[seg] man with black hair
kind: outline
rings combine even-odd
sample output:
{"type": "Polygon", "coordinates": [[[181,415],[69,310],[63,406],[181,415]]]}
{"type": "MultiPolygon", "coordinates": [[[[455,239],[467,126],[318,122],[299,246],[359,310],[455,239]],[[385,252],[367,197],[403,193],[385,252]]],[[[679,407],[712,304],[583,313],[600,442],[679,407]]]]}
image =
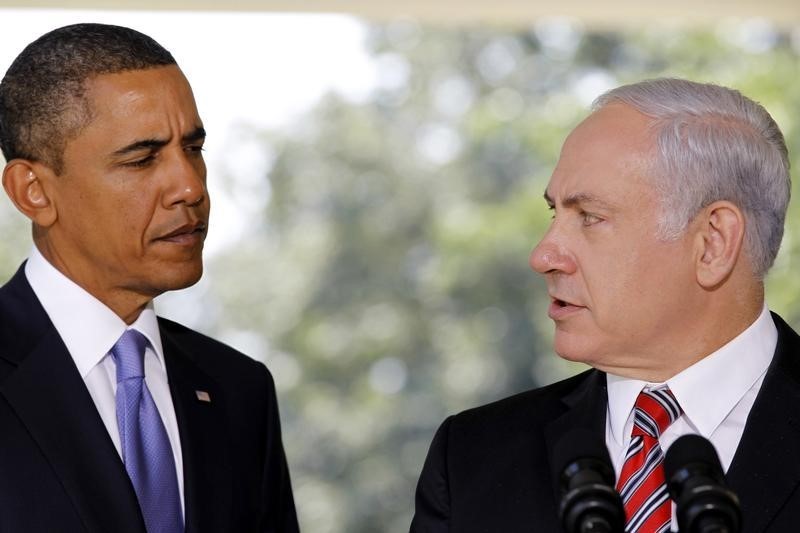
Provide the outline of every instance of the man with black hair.
{"type": "Polygon", "coordinates": [[[298,527],[281,437],[274,384],[265,366],[216,341],[156,315],[151,300],[161,293],[194,285],[202,275],[202,250],[209,217],[209,202],[202,151],[205,134],[189,84],[170,53],[152,39],[128,28],[96,24],[79,24],[54,30],[31,43],[14,61],[0,84],[0,144],[6,161],[2,185],[15,206],[31,220],[34,245],[27,261],[0,291],[0,532],[296,532],[298,527]]]}

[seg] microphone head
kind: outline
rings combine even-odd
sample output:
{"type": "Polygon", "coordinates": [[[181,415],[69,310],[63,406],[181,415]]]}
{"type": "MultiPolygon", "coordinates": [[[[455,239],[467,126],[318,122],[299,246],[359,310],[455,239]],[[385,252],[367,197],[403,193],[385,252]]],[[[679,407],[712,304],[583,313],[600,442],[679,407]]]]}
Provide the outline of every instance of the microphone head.
{"type": "Polygon", "coordinates": [[[624,509],[620,497],[614,488],[615,478],[607,449],[604,442],[598,435],[583,429],[574,429],[562,437],[556,444],[553,455],[554,477],[558,482],[561,497],[559,513],[565,531],[569,533],[591,531],[612,533],[623,531],[625,519],[624,509]]]}
{"type": "Polygon", "coordinates": [[[559,486],[564,490],[568,490],[570,481],[574,476],[578,465],[585,465],[595,472],[599,477],[598,481],[613,486],[616,480],[608,451],[604,441],[596,434],[586,429],[576,428],[564,435],[555,445],[553,459],[555,478],[559,480],[559,486]]]}
{"type": "Polygon", "coordinates": [[[678,438],[668,449],[664,461],[666,480],[671,480],[676,476],[680,476],[685,473],[687,468],[695,472],[700,471],[717,482],[724,485],[725,481],[722,467],[717,452],[709,440],[699,435],[689,434],[678,438]]]}
{"type": "Polygon", "coordinates": [[[709,441],[700,435],[686,435],[677,439],[667,451],[664,462],[664,467],[670,495],[675,502],[679,531],[689,533],[701,531],[723,531],[733,533],[740,531],[741,513],[738,498],[727,486],[721,464],[715,449],[709,441]]]}

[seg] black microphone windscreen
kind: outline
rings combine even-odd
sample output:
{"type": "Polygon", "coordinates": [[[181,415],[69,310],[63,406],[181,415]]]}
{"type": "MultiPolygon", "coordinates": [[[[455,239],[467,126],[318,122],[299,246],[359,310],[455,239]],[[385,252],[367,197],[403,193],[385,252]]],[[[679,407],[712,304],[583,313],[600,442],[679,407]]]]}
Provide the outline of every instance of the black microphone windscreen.
{"type": "Polygon", "coordinates": [[[717,452],[711,442],[702,436],[690,434],[678,438],[669,448],[666,453],[664,464],[666,479],[670,480],[679,469],[691,464],[701,464],[710,469],[708,473],[713,475],[715,479],[719,481],[723,479],[723,472],[717,452]]]}
{"type": "Polygon", "coordinates": [[[685,435],[676,440],[667,450],[664,462],[664,467],[670,496],[676,502],[676,514],[679,531],[686,533],[738,533],[741,529],[741,513],[739,501],[735,493],[727,487],[721,464],[715,449],[711,442],[699,435],[685,435]]]}
{"type": "Polygon", "coordinates": [[[557,480],[568,466],[578,460],[583,459],[593,460],[603,465],[607,465],[611,475],[611,479],[606,479],[607,483],[613,485],[615,481],[609,454],[603,438],[587,429],[575,428],[566,433],[555,445],[553,459],[554,473],[557,480]]]}
{"type": "Polygon", "coordinates": [[[603,533],[620,533],[624,530],[625,514],[622,502],[618,493],[614,490],[615,476],[604,440],[599,434],[583,429],[575,428],[567,433],[556,443],[553,453],[554,478],[558,480],[558,486],[560,494],[559,514],[564,530],[568,533],[590,532],[603,533]]]}

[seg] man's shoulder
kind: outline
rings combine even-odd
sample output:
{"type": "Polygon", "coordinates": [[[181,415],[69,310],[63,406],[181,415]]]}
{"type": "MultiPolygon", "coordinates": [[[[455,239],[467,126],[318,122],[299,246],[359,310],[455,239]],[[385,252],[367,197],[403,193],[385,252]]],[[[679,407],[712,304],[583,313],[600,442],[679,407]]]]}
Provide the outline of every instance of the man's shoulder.
{"type": "Polygon", "coordinates": [[[450,416],[440,427],[433,440],[418,487],[416,525],[420,526],[430,519],[427,507],[446,509],[442,512],[463,524],[472,524],[470,531],[493,530],[514,524],[539,522],[544,531],[555,530],[555,506],[549,460],[551,427],[565,415],[593,393],[605,382],[603,374],[594,369],[546,386],[518,394],[450,416]],[[476,502],[487,502],[487,507],[476,507],[476,502]],[[500,523],[497,517],[504,517],[500,523]]]}
{"type": "Polygon", "coordinates": [[[775,312],[770,312],[771,316],[779,333],[779,343],[789,344],[795,346],[800,345],[800,336],[797,331],[793,328],[779,315],[775,312]]]}
{"type": "Polygon", "coordinates": [[[207,374],[221,381],[255,379],[261,381],[265,378],[271,383],[272,379],[270,374],[265,365],[224,343],[172,320],[158,316],[158,322],[166,358],[174,357],[179,354],[188,359],[207,374]]]}
{"type": "Polygon", "coordinates": [[[222,342],[173,320],[158,315],[157,320],[162,335],[167,335],[170,339],[183,345],[195,346],[203,346],[210,349],[233,353],[237,356],[247,357],[244,354],[222,342]]]}
{"type": "Polygon", "coordinates": [[[526,432],[541,428],[565,412],[569,407],[569,398],[597,380],[601,380],[603,374],[591,369],[579,374],[545,386],[527,391],[487,404],[466,410],[450,417],[447,422],[450,432],[464,433],[471,438],[476,438],[480,435],[507,434],[521,431],[526,432]]]}
{"type": "Polygon", "coordinates": [[[29,284],[24,272],[25,263],[23,263],[12,277],[0,286],[0,353],[1,358],[3,353],[13,358],[26,354],[36,345],[40,342],[47,331],[55,331],[44,309],[29,284]]]}
{"type": "Polygon", "coordinates": [[[36,300],[35,295],[28,282],[24,272],[25,262],[21,265],[12,276],[0,284],[0,309],[5,309],[9,311],[16,311],[20,302],[28,302],[36,300]]]}

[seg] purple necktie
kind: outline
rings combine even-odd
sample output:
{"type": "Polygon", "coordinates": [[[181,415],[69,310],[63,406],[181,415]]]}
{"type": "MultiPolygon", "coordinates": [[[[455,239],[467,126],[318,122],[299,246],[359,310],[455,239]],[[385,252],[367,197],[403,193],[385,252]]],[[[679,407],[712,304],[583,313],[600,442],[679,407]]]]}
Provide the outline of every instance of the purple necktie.
{"type": "Polygon", "coordinates": [[[174,459],[166,431],[156,406],[144,380],[144,354],[148,341],[140,332],[128,328],[113,347],[111,351],[116,363],[117,390],[116,395],[116,411],[121,441],[123,461],[133,485],[140,505],[148,533],[181,533],[184,529],[174,459]]]}

